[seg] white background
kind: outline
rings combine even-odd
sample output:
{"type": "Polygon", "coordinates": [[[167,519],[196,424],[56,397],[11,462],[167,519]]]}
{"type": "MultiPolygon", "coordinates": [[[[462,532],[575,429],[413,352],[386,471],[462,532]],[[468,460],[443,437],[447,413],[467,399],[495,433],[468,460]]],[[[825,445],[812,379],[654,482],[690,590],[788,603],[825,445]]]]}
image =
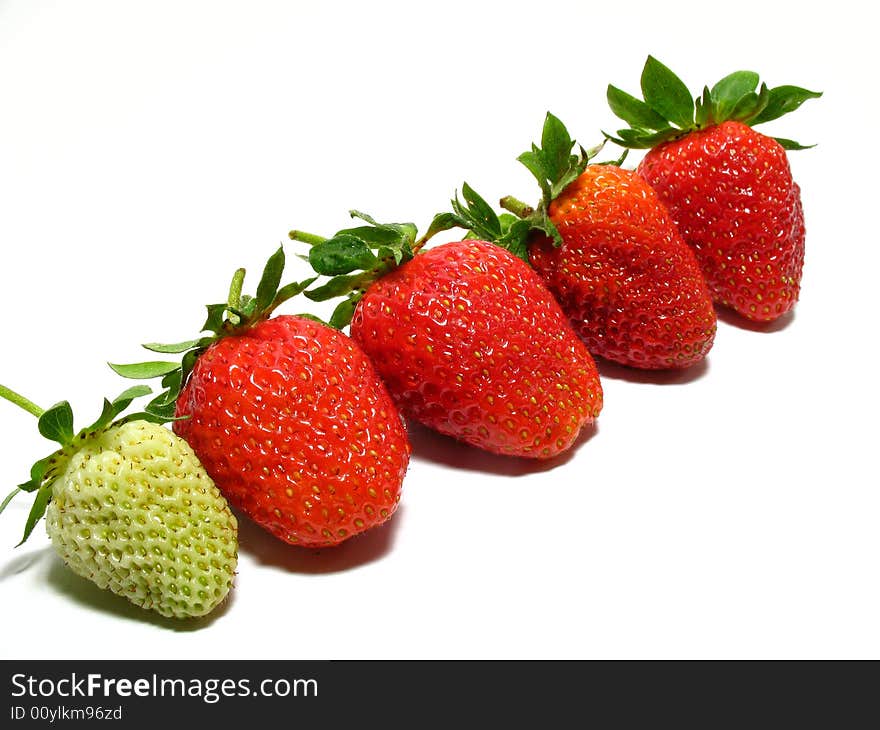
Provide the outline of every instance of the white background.
{"type": "MultiPolygon", "coordinates": [[[[42,528],[16,550],[29,501],[20,497],[0,519],[0,607],[7,658],[381,658],[880,657],[878,562],[876,283],[878,266],[876,165],[871,161],[878,100],[867,73],[874,30],[853,1],[832,4],[741,2],[717,15],[706,3],[576,3],[58,2],[0,2],[0,244],[3,280],[1,381],[44,405],[70,398],[82,425],[98,413],[100,399],[127,386],[103,364],[142,358],[138,342],[189,339],[203,320],[203,304],[223,299],[233,269],[248,266],[252,289],[264,261],[293,226],[325,234],[345,226],[349,207],[425,226],[465,179],[492,200],[507,192],[534,199],[536,188],[514,158],[537,138],[547,109],[559,115],[587,147],[618,126],[603,101],[608,81],[635,92],[644,58],[651,52],[682,75],[694,92],[739,67],[757,70],[770,85],[793,83],[826,92],[766,131],[820,146],[790,156],[803,196],[808,230],[802,301],[783,325],[760,330],[723,317],[707,366],[680,375],[650,375],[602,365],[606,404],[595,433],[560,463],[543,465],[489,456],[413,427],[414,452],[399,511],[389,525],[337,549],[315,553],[285,545],[247,523],[242,524],[239,574],[229,603],[208,619],[184,624],[154,617],[72,575],[54,554],[42,528]]],[[[4,491],[24,480],[31,462],[51,450],[28,414],[0,402],[0,482],[4,491]]],[[[294,259],[288,280],[305,277],[305,264],[294,259]]]]}

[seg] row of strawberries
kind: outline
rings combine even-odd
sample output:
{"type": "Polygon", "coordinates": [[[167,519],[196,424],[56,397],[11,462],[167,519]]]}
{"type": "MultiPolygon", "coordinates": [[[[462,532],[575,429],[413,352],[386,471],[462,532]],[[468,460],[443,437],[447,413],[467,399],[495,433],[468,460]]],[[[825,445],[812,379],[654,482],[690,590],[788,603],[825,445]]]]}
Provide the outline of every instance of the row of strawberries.
{"type": "Polygon", "coordinates": [[[535,206],[505,196],[499,213],[467,184],[420,238],[413,223],[384,224],[354,210],[358,223],[327,238],[295,230],[289,236],[310,246],[308,260],[317,276],[282,286],[285,257],[280,249],[269,259],[253,297],[243,293],[244,270],[235,272],[227,301],[211,305],[200,336],[184,343],[144,345],[152,351],[179,357],[111,367],[128,379],[161,379],[162,389],[140,412],[122,415],[132,401],[151,392],[139,384],[105,404],[99,421],[77,432],[66,401],[44,410],[2,385],[0,394],[39,417],[40,432],[61,447],[32,468],[29,480],[14,490],[36,493],[24,539],[44,514],[51,541],[72,570],[140,605],[168,616],[203,616],[223,601],[232,584],[237,563],[237,524],[229,505],[288,543],[308,547],[333,546],[388,520],[398,505],[410,454],[404,419],[411,419],[480,449],[516,457],[550,459],[570,448],[581,430],[601,413],[602,391],[594,355],[639,369],[689,368],[707,355],[717,331],[713,301],[755,321],[770,321],[790,311],[798,298],[804,250],[803,211],[784,151],[801,145],[759,134],[750,126],[777,118],[820,94],[789,86],[767,89],[753,72],[735,72],[695,99],[668,68],[649,56],[642,75],[642,101],[610,85],[607,101],[629,126],[610,138],[625,148],[650,149],[635,171],[622,168],[623,160],[596,162],[601,146],[588,151],[576,144],[560,120],[548,113],[539,144],[518,157],[538,181],[542,195],[535,206]],[[314,301],[340,299],[327,324],[309,315],[275,315],[277,307],[300,294],[314,301]],[[463,239],[426,248],[433,235],[455,228],[467,230],[463,239]]]}

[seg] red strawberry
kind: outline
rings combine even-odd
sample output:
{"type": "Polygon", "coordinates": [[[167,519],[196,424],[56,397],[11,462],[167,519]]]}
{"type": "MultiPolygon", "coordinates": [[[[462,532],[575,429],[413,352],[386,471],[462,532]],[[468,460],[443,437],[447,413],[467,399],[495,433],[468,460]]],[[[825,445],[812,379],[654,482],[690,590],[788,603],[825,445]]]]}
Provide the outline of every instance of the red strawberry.
{"type": "Polygon", "coordinates": [[[634,173],[612,165],[591,165],[549,205],[549,216],[563,239],[562,246],[554,247],[552,238],[542,236],[530,245],[530,260],[549,286],[592,353],[623,364],[648,369],[688,367],[705,357],[712,345],[717,325],[711,298],[692,251],[682,241],[674,225],[653,190],[634,173]]]}
{"type": "MultiPolygon", "coordinates": [[[[476,240],[452,242],[415,254],[429,236],[448,225],[449,221],[436,221],[426,237],[415,243],[415,228],[408,224],[379,225],[367,218],[373,226],[346,230],[312,248],[310,259],[317,272],[338,276],[328,284],[305,294],[319,300],[348,289],[352,294],[333,315],[336,325],[343,326],[351,315],[351,334],[372,360],[403,414],[447,435],[494,453],[543,459],[550,458],[569,448],[581,429],[599,414],[603,398],[594,362],[539,277],[523,261],[492,243],[476,240]],[[378,249],[376,261],[371,261],[370,245],[378,249]],[[351,275],[356,263],[365,273],[351,275]],[[396,230],[397,242],[390,241],[396,230]]],[[[292,231],[294,240],[315,239],[292,231]]]]}
{"type": "Polygon", "coordinates": [[[618,132],[618,143],[631,148],[651,148],[639,166],[638,173],[652,185],[667,206],[686,242],[694,249],[715,301],[755,321],[772,321],[793,308],[798,298],[804,257],[804,221],[799,188],[793,180],[785,151],[805,148],[792,140],[771,138],[753,130],[750,126],[773,120],[822,94],[791,86],[768,89],[763,83],[757,92],[758,74],[741,70],[726,77],[694,102],[684,83],[665,66],[649,56],[642,75],[643,102],[609,85],[608,100],[614,113],[632,126],[618,132]]]}
{"type": "Polygon", "coordinates": [[[711,298],[692,251],[684,244],[665,208],[651,188],[632,171],[621,169],[618,164],[589,164],[596,151],[571,154],[574,143],[564,125],[551,114],[546,115],[541,145],[518,158],[538,179],[544,196],[535,209],[507,196],[501,204],[518,215],[520,220],[497,218],[481,198],[465,185],[466,206],[454,199],[454,214],[459,224],[528,258],[556,297],[564,311],[592,354],[629,366],[648,369],[684,368],[701,360],[711,348],[717,326],[711,298]]]}
{"type": "Polygon", "coordinates": [[[397,508],[411,449],[399,413],[367,357],[354,341],[334,329],[304,316],[268,316],[281,302],[308,286],[314,279],[277,290],[284,258],[280,251],[269,261],[255,299],[240,297],[240,278],[227,305],[212,305],[205,328],[216,335],[174,346],[147,345],[149,349],[165,352],[186,352],[182,363],[150,363],[139,366],[112,366],[119,373],[133,378],[163,375],[169,389],[152,404],[154,409],[175,411],[174,431],[189,443],[228,501],[274,535],[289,543],[311,547],[332,546],[387,520],[397,508]]]}

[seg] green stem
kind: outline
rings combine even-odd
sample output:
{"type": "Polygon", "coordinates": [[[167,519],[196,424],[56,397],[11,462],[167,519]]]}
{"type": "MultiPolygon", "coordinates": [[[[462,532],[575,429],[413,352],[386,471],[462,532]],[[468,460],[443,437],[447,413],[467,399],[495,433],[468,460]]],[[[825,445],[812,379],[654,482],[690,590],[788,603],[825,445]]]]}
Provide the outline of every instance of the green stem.
{"type": "Polygon", "coordinates": [[[44,410],[28,399],[12,390],[0,384],[0,396],[25,410],[38,418],[42,416],[44,410]]]}
{"type": "Polygon", "coordinates": [[[522,219],[526,219],[534,213],[534,208],[512,196],[505,196],[499,201],[502,208],[512,213],[522,219]]]}
{"type": "Polygon", "coordinates": [[[322,243],[328,239],[321,236],[298,230],[291,230],[288,237],[292,240],[302,242],[312,246],[322,243]]]}
{"type": "Polygon", "coordinates": [[[241,297],[245,275],[245,268],[240,268],[235,271],[231,282],[227,302],[230,309],[239,309],[241,304],[241,297]]]}
{"type": "Polygon", "coordinates": [[[227,306],[230,313],[230,321],[233,326],[239,325],[243,318],[239,315],[238,311],[241,305],[241,299],[244,279],[246,273],[244,268],[240,268],[235,271],[231,282],[227,302],[227,306]]]}

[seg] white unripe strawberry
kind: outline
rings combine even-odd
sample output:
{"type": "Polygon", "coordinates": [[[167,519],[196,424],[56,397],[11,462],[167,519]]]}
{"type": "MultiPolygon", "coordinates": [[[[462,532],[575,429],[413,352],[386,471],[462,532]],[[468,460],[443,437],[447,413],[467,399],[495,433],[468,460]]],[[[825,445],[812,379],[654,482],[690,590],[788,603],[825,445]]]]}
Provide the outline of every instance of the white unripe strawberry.
{"type": "Polygon", "coordinates": [[[25,531],[25,540],[45,511],[47,532],[58,554],[75,573],[135,604],[168,617],[184,618],[206,615],[222,602],[232,587],[237,561],[237,523],[227,504],[188,444],[162,425],[133,416],[110,423],[137,395],[150,391],[143,386],[129,390],[112,403],[106,401],[101,420],[74,435],[69,403],[58,404],[45,412],[1,385],[0,394],[40,416],[40,433],[62,444],[62,448],[33,467],[30,481],[18,487],[3,505],[18,491],[33,491],[37,493],[25,531]]]}

